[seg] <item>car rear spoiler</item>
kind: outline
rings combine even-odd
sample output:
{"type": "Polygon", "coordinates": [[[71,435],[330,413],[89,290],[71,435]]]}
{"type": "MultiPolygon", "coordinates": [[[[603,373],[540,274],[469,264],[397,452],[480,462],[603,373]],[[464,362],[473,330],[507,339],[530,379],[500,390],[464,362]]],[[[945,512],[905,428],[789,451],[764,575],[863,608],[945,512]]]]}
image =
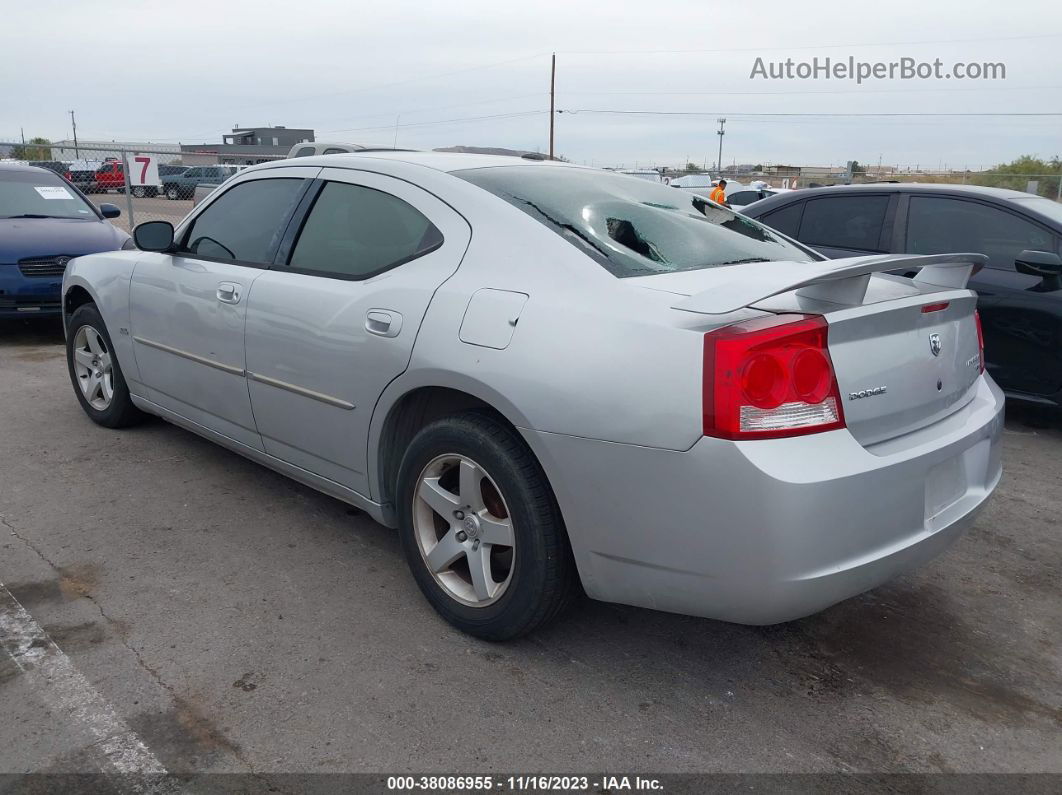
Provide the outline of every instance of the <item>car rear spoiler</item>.
{"type": "Polygon", "coordinates": [[[797,290],[799,295],[828,302],[849,305],[860,305],[864,300],[871,275],[878,272],[921,269],[912,281],[919,286],[944,289],[964,289],[971,275],[981,269],[987,261],[986,255],[971,253],[915,256],[901,255],[876,255],[810,262],[766,262],[732,267],[733,278],[709,290],[691,295],[673,305],[673,309],[702,314],[717,315],[730,313],[782,293],[797,290]]]}

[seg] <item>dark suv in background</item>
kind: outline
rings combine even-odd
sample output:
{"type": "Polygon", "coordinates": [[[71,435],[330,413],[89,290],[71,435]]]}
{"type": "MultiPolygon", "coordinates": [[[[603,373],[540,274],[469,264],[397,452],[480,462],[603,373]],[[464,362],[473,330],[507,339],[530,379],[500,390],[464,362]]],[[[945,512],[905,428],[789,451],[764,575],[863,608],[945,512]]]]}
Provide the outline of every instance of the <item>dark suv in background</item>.
{"type": "Polygon", "coordinates": [[[1062,406],[1062,203],[1012,190],[955,185],[911,184],[868,184],[799,190],[764,199],[743,208],[743,213],[768,225],[832,258],[882,253],[930,254],[952,252],[976,252],[989,256],[988,266],[972,276],[969,286],[978,292],[988,370],[1010,397],[1054,407],[1062,406]]]}

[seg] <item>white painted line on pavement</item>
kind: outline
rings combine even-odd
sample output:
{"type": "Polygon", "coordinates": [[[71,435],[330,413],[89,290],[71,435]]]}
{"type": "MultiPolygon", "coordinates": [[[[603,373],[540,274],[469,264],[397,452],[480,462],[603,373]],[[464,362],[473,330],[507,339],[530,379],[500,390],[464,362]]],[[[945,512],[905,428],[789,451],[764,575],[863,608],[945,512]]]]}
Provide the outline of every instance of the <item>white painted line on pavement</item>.
{"type": "Polygon", "coordinates": [[[0,582],[0,644],[40,696],[57,714],[69,716],[69,720],[86,729],[94,738],[98,748],[112,769],[102,772],[120,774],[114,782],[122,791],[137,793],[176,791],[176,782],[162,778],[167,772],[164,766],[51,639],[33,617],[0,582]]]}

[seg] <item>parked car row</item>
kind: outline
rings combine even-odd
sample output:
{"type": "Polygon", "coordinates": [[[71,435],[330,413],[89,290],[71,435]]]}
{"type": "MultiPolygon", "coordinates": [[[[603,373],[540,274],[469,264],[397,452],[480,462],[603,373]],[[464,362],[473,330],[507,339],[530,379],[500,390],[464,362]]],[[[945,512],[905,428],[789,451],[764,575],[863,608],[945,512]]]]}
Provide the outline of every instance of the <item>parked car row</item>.
{"type": "Polygon", "coordinates": [[[135,229],[136,244],[104,220],[120,213],[112,204],[96,208],[51,168],[0,166],[0,314],[65,314],[70,378],[83,410],[98,424],[118,428],[155,413],[365,510],[399,531],[413,577],[438,613],[466,632],[497,640],[529,632],[561,612],[577,581],[594,598],[748,623],[772,623],[805,615],[869,588],[936,555],[969,524],[999,480],[1003,395],[1061,406],[1062,206],[1014,191],[956,186],[885,184],[796,191],[762,199],[740,214],[691,191],[568,164],[461,154],[363,152],[269,163],[230,176],[179,225],[151,221],[135,229]]]}

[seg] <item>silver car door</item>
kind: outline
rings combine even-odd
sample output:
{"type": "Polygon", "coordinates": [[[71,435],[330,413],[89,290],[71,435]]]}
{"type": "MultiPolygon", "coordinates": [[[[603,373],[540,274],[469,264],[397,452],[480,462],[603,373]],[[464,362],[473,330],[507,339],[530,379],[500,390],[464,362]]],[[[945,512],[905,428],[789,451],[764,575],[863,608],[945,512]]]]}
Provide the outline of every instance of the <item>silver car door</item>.
{"type": "Polygon", "coordinates": [[[431,194],[404,181],[370,172],[325,168],[310,209],[284,260],[256,280],[248,297],[246,347],[248,385],[257,426],[268,453],[368,496],[366,469],[367,433],[374,405],[385,386],[407,367],[419,326],[435,290],[457,269],[470,239],[470,227],[458,213],[431,194]]]}
{"type": "Polygon", "coordinates": [[[248,290],[268,265],[300,196],[319,169],[290,170],[281,179],[266,171],[228,187],[178,230],[175,253],[144,253],[137,262],[130,285],[131,330],[137,364],[148,399],[196,423],[260,451],[263,447],[255,426],[245,379],[244,333],[248,290]]]}

